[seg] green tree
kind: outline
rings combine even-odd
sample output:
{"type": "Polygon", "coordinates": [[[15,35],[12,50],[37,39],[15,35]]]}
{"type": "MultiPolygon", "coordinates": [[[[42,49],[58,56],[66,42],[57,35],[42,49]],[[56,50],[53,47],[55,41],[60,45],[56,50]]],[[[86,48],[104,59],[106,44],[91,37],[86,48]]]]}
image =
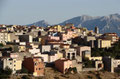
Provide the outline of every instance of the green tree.
{"type": "Polygon", "coordinates": [[[92,68],[93,66],[93,61],[88,59],[89,58],[84,58],[83,61],[85,65],[86,68],[92,68]]]}
{"type": "Polygon", "coordinates": [[[111,56],[111,57],[120,59],[120,40],[114,44],[111,48],[92,48],[92,52],[91,55],[94,56],[111,56]]]}

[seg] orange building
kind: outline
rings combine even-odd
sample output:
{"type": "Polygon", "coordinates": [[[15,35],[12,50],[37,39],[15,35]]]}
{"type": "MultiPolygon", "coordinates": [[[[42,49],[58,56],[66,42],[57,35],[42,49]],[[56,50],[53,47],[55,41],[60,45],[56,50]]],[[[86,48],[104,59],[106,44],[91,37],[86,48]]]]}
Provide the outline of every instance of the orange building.
{"type": "Polygon", "coordinates": [[[41,57],[31,57],[27,58],[24,58],[23,65],[27,70],[28,68],[28,71],[33,73],[34,76],[43,76],[44,74],[44,63],[41,57]]]}

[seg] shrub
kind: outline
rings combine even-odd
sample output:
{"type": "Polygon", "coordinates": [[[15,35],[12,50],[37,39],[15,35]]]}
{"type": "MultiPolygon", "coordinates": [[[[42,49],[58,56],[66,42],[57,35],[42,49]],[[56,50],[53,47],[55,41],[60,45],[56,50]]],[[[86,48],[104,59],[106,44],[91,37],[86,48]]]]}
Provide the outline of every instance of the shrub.
{"type": "Polygon", "coordinates": [[[93,61],[88,59],[89,58],[84,58],[83,60],[86,68],[92,68],[93,66],[93,61]]]}
{"type": "Polygon", "coordinates": [[[6,67],[4,71],[5,74],[7,75],[11,75],[12,73],[12,69],[11,69],[8,67],[6,67]]]}
{"type": "Polygon", "coordinates": [[[31,79],[27,76],[25,75],[21,77],[23,78],[21,79],[31,79]]]}
{"type": "Polygon", "coordinates": [[[1,47],[5,46],[1,43],[0,42],[0,47],[1,47]]]}

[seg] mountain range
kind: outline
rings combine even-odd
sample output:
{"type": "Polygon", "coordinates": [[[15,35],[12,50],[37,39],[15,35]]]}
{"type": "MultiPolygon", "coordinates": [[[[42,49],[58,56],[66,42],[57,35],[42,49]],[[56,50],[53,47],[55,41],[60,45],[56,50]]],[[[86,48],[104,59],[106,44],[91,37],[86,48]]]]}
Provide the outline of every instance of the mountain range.
{"type": "Polygon", "coordinates": [[[43,27],[46,27],[51,25],[49,24],[48,23],[48,22],[44,20],[43,20],[30,24],[26,25],[28,26],[32,26],[32,25],[37,26],[41,27],[39,26],[43,27]]]}
{"type": "MultiPolygon", "coordinates": [[[[118,34],[120,37],[120,14],[111,14],[107,16],[96,16],[96,17],[85,15],[80,16],[72,18],[73,19],[69,19],[60,23],[57,24],[61,25],[65,25],[67,23],[72,23],[77,27],[85,27],[89,30],[95,30],[93,29],[97,26],[99,28],[100,32],[101,33],[114,32],[118,34]]],[[[52,25],[50,24],[44,20],[40,21],[39,21],[32,24],[30,24],[27,26],[33,25],[37,26],[41,26],[45,27],[49,25],[52,25]]]]}

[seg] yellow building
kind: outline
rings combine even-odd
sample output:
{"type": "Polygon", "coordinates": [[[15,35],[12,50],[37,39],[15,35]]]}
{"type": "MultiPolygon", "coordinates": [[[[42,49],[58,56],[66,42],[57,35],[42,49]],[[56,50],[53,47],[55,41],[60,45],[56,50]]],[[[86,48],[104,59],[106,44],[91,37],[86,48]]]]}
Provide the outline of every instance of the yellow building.
{"type": "Polygon", "coordinates": [[[17,66],[13,68],[17,69],[15,70],[21,70],[22,66],[22,61],[18,59],[13,59],[17,62],[13,63],[17,66]]]}
{"type": "Polygon", "coordinates": [[[38,38],[38,41],[41,42],[42,38],[38,38]]]}
{"type": "Polygon", "coordinates": [[[63,58],[63,53],[61,53],[58,51],[57,50],[58,59],[63,58]]]}
{"type": "Polygon", "coordinates": [[[7,27],[6,25],[6,30],[9,31],[14,31],[14,27],[13,29],[14,26],[12,25],[8,25],[7,27]]]}
{"type": "Polygon", "coordinates": [[[111,40],[101,40],[101,48],[107,48],[111,47],[111,40]]]}
{"type": "Polygon", "coordinates": [[[54,30],[60,32],[62,31],[62,26],[58,25],[54,25],[56,26],[53,26],[54,30]]]}
{"type": "Polygon", "coordinates": [[[102,57],[90,57],[89,60],[95,60],[93,61],[98,60],[102,60],[102,57]]]}

